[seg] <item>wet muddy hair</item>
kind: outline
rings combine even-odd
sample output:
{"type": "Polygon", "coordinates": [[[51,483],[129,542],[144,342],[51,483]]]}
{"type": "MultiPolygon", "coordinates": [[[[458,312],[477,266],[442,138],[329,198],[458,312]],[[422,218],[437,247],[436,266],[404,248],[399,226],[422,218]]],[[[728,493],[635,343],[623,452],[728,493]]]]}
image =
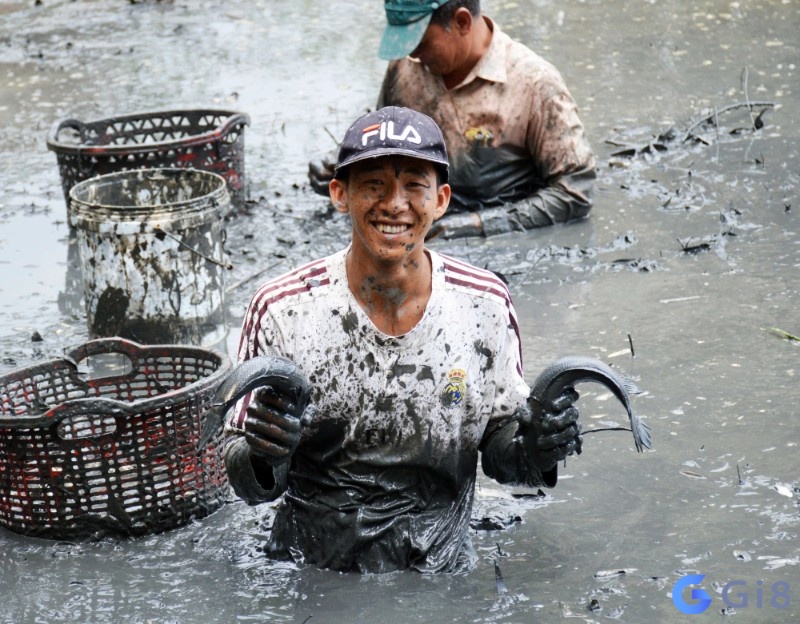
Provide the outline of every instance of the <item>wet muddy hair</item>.
{"type": "Polygon", "coordinates": [[[451,0],[433,11],[430,22],[432,24],[436,24],[447,30],[455,13],[460,8],[467,8],[474,18],[480,16],[480,0],[451,0]]]}

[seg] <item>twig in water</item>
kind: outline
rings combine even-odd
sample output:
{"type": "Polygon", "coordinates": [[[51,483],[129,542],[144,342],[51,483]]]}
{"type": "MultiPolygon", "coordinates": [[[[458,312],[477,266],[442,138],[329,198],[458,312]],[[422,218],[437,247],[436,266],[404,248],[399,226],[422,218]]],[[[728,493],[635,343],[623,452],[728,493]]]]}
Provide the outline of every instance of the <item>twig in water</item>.
{"type": "Polygon", "coordinates": [[[524,286],[528,278],[532,272],[543,256],[539,256],[532,264],[530,268],[526,272],[521,281],[519,282],[518,287],[524,286]]]}
{"type": "Polygon", "coordinates": [[[744,481],[741,475],[740,469],[738,463],[736,464],[738,479],[739,486],[744,485],[744,481]]]}
{"type": "Polygon", "coordinates": [[[620,426],[621,427],[612,427],[598,428],[582,431],[581,431],[580,435],[585,435],[591,433],[607,431],[633,431],[629,428],[620,426]]]}
{"type": "Polygon", "coordinates": [[[251,275],[229,286],[225,290],[226,294],[231,292],[237,289],[243,285],[259,277],[275,268],[281,264],[284,260],[281,260],[263,269],[262,269],[251,275]]]}
{"type": "Polygon", "coordinates": [[[323,130],[329,135],[334,142],[337,147],[340,145],[340,142],[335,136],[327,127],[323,126],[323,130]]]}
{"type": "Polygon", "coordinates": [[[627,335],[629,341],[631,356],[632,358],[635,357],[635,353],[631,334],[629,332],[627,335]]]}
{"type": "Polygon", "coordinates": [[[733,104],[724,107],[720,109],[714,108],[713,112],[707,114],[693,123],[686,132],[683,139],[683,143],[693,136],[693,131],[700,126],[711,121],[718,120],[720,115],[731,110],[746,107],[751,110],[755,107],[765,107],[770,108],[775,106],[775,102],[763,101],[751,102],[747,101],[733,104]]]}
{"type": "Polygon", "coordinates": [[[800,337],[796,336],[777,328],[772,327],[768,330],[780,337],[787,339],[787,340],[800,342],[800,337]]]}
{"type": "Polygon", "coordinates": [[[503,595],[508,591],[505,583],[499,566],[496,560],[494,561],[495,573],[496,587],[498,595],[503,595]]]}
{"type": "Polygon", "coordinates": [[[752,107],[749,105],[748,82],[749,75],[748,68],[745,66],[742,71],[740,79],[742,84],[743,91],[745,96],[745,99],[748,105],[748,112],[750,117],[752,129],[756,130],[755,121],[752,111],[752,107]]]}
{"type": "Polygon", "coordinates": [[[676,239],[681,246],[684,253],[691,254],[696,254],[706,250],[710,249],[710,244],[706,242],[702,242],[696,245],[690,245],[692,238],[690,237],[685,244],[680,239],[676,239]]]}

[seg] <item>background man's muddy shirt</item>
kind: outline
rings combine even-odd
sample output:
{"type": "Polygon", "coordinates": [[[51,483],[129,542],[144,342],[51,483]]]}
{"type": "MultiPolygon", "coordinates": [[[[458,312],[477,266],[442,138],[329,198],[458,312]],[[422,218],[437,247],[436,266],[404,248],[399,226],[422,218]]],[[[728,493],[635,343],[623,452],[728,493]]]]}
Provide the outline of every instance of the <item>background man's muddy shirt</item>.
{"type": "Polygon", "coordinates": [[[239,359],[271,352],[290,358],[309,376],[316,413],[288,467],[275,469],[275,487],[268,491],[258,485],[241,432],[245,413],[240,404],[227,424],[231,435],[225,453],[231,482],[239,495],[252,505],[285,495],[273,526],[270,550],[274,557],[291,557],[333,569],[377,572],[409,568],[430,572],[456,569],[472,551],[468,533],[479,449],[484,450],[484,470],[532,485],[541,485],[541,475],[520,458],[509,434],[517,429],[513,414],[526,400],[529,390],[523,379],[519,336],[515,314],[506,287],[492,274],[430,251],[433,291],[423,318],[410,333],[395,338],[378,331],[350,293],[345,270],[345,250],[266,283],[254,295],[244,321],[239,359]]]}
{"type": "MultiPolygon", "coordinates": [[[[454,191],[449,211],[480,210],[483,221],[512,219],[526,229],[583,217],[590,211],[596,174],[594,158],[574,101],[557,69],[525,46],[512,40],[485,16],[493,32],[490,48],[461,84],[448,90],[441,77],[432,73],[421,63],[408,57],[389,63],[377,106],[394,105],[413,108],[432,117],[443,131],[450,160],[450,183],[454,191]],[[505,210],[486,210],[505,204],[505,210]]],[[[486,234],[511,229],[498,222],[486,234]]]]}

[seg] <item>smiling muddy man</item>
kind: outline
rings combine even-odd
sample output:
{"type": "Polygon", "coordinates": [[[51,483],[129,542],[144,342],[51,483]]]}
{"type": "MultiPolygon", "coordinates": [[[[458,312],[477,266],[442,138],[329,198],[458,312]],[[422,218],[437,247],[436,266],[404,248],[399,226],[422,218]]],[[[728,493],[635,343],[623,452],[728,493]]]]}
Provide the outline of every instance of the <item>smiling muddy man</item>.
{"type": "Polygon", "coordinates": [[[343,571],[382,572],[409,568],[423,572],[451,571],[473,566],[477,558],[468,534],[480,450],[484,473],[502,483],[555,486],[558,462],[582,448],[575,391],[569,387],[547,411],[530,416],[516,313],[505,285],[494,274],[424,248],[425,237],[432,224],[446,212],[450,196],[447,153],[441,131],[431,118],[406,108],[387,107],[361,117],[346,131],[329,193],[336,208],[351,215],[352,241],[346,249],[308,264],[264,284],[255,292],[244,319],[238,357],[241,362],[259,356],[279,356],[291,361],[308,377],[313,418],[302,417],[291,395],[274,388],[260,388],[245,395],[230,416],[224,454],[231,483],[240,497],[252,505],[282,498],[267,549],[271,556],[343,571]],[[517,429],[521,419],[526,421],[524,436],[517,429]]]}

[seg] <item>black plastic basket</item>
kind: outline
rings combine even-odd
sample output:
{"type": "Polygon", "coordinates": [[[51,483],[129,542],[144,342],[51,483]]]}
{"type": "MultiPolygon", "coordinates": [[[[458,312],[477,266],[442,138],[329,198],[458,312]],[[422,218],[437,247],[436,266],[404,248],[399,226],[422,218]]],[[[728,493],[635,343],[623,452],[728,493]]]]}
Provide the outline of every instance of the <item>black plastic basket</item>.
{"type": "Polygon", "coordinates": [[[106,536],[135,536],[164,531],[208,515],[220,507],[229,496],[229,486],[221,453],[221,431],[201,450],[202,416],[220,382],[232,365],[222,353],[191,346],[171,345],[144,346],[117,338],[89,341],[62,357],[0,375],[0,524],[17,533],[54,539],[85,539],[106,536]],[[86,379],[85,362],[109,359],[119,364],[105,368],[101,376],[86,379]]]}
{"type": "Polygon", "coordinates": [[[48,148],[56,154],[65,200],[69,204],[69,191],[76,183],[100,175],[133,169],[175,167],[192,168],[219,174],[226,179],[234,206],[241,209],[247,198],[247,184],[244,162],[244,129],[251,121],[247,114],[232,111],[209,109],[196,109],[138,113],[88,122],[71,119],[61,120],[53,124],[47,142],[48,148]]]}

